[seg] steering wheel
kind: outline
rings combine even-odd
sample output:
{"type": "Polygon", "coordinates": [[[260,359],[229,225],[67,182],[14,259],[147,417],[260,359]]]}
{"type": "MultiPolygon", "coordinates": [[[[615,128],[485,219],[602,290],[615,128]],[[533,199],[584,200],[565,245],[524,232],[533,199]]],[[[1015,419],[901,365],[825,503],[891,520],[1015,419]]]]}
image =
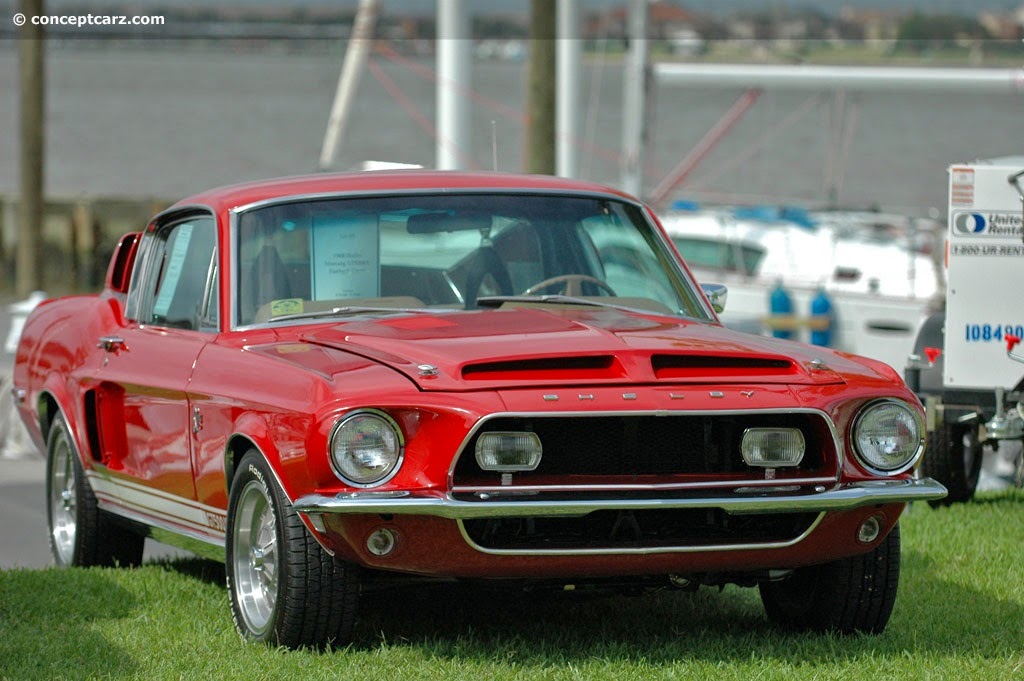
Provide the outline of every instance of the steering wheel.
{"type": "Polygon", "coordinates": [[[504,295],[512,292],[512,283],[507,270],[500,258],[491,247],[482,247],[474,259],[467,274],[467,279],[465,295],[466,309],[478,309],[477,300],[483,290],[489,295],[504,295]],[[497,288],[497,291],[485,290],[490,288],[497,288]]]}
{"type": "Polygon", "coordinates": [[[589,275],[581,274],[565,274],[552,277],[539,282],[531,286],[524,291],[524,295],[534,294],[556,284],[565,284],[564,295],[575,297],[582,295],[582,283],[590,283],[605,291],[612,296],[618,295],[605,281],[589,275]]]}

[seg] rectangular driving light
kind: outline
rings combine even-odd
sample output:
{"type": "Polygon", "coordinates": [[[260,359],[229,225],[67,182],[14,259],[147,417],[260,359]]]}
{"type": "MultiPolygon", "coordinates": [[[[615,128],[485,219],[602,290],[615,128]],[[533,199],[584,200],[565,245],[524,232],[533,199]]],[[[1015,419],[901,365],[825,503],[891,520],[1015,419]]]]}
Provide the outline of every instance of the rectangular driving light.
{"type": "Polygon", "coordinates": [[[799,465],[805,453],[805,440],[801,430],[790,428],[749,428],[744,431],[741,446],[741,454],[748,466],[767,468],[792,467],[799,465]]]}
{"type": "Polygon", "coordinates": [[[476,443],[475,454],[476,460],[481,470],[503,472],[519,472],[535,470],[541,461],[542,449],[540,438],[533,432],[490,432],[481,434],[476,443]]]}

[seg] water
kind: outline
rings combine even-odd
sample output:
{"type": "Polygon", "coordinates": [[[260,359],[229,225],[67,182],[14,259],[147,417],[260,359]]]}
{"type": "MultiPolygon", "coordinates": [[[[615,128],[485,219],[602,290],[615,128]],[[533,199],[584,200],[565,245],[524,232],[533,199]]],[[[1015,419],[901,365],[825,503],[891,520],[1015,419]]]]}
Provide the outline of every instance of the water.
{"type": "MultiPolygon", "coordinates": [[[[54,45],[47,58],[47,193],[57,196],[153,196],[172,199],[215,185],[263,177],[315,171],[343,54],[340,47],[315,54],[288,54],[268,48],[232,52],[189,43],[175,47],[155,44],[121,49],[100,49],[83,45],[54,45]]],[[[946,201],[946,169],[951,163],[1024,152],[1020,142],[1024,128],[1021,95],[873,94],[847,98],[855,103],[845,114],[853,132],[848,139],[828,121],[837,111],[828,97],[821,106],[810,106],[806,94],[766,93],[729,137],[702,163],[679,195],[703,200],[823,203],[831,196],[842,204],[943,212],[946,201]]],[[[372,72],[365,72],[337,166],[346,169],[368,159],[434,164],[434,106],[433,57],[416,57],[406,65],[377,56],[380,72],[402,92],[402,102],[393,98],[372,72]]],[[[523,166],[525,91],[525,63],[476,62],[473,67],[472,165],[483,170],[492,168],[492,129],[496,131],[499,169],[518,172],[523,166]]],[[[646,181],[649,190],[694,146],[741,92],[660,88],[653,96],[646,181]]],[[[581,175],[613,186],[619,179],[617,155],[622,145],[622,67],[592,60],[584,67],[583,100],[587,114],[581,125],[581,175]]],[[[17,192],[17,61],[14,43],[0,47],[0,194],[17,192]]]]}

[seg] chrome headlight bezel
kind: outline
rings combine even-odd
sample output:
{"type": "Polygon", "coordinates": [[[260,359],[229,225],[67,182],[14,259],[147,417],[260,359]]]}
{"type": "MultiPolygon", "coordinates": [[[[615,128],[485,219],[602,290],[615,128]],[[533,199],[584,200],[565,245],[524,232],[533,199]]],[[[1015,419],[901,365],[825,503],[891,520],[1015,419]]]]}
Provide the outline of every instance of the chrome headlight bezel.
{"type": "Polygon", "coordinates": [[[371,488],[385,484],[398,473],[404,460],[405,439],[402,431],[395,420],[385,412],[375,409],[360,409],[348,413],[338,420],[332,429],[328,441],[327,455],[332,471],[341,481],[350,486],[360,488],[371,488]],[[345,458],[352,450],[339,450],[344,438],[361,425],[380,428],[387,450],[387,464],[378,474],[359,476],[355,475],[352,467],[346,464],[345,458]]]}
{"type": "MultiPolygon", "coordinates": [[[[919,462],[924,450],[924,424],[918,412],[906,403],[897,399],[887,398],[872,401],[864,405],[855,417],[851,431],[851,444],[858,462],[868,471],[881,476],[896,476],[911,469],[919,462]],[[894,410],[903,416],[902,424],[913,429],[905,446],[900,448],[905,453],[891,462],[884,461],[887,455],[882,453],[867,451],[871,444],[863,439],[866,435],[861,428],[870,427],[872,418],[883,418],[882,413],[894,410]]],[[[896,414],[887,418],[900,418],[896,414]]]]}

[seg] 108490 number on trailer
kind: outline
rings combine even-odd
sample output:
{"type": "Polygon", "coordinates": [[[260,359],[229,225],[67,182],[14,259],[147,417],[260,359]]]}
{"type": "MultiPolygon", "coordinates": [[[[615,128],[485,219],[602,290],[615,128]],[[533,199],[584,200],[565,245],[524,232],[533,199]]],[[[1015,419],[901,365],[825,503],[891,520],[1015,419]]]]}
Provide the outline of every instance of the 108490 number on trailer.
{"type": "Polygon", "coordinates": [[[1015,324],[975,323],[964,325],[963,339],[967,342],[1003,342],[1009,337],[1024,337],[1024,324],[1015,324]]]}

